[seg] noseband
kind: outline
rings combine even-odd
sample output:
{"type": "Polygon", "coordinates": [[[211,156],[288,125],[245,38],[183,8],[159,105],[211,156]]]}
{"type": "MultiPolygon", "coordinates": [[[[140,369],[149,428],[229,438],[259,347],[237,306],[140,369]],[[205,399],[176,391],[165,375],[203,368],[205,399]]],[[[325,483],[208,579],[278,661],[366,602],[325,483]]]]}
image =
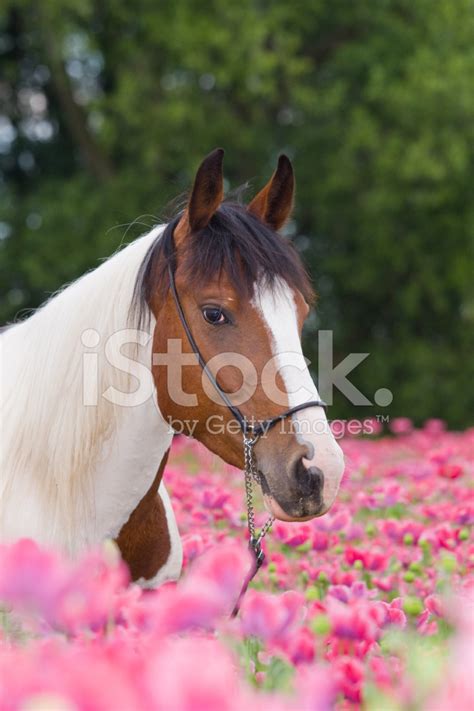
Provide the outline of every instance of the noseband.
{"type": "Polygon", "coordinates": [[[240,601],[254,575],[261,566],[265,557],[261,544],[263,538],[270,529],[275,518],[270,515],[258,534],[256,533],[253,500],[253,481],[261,485],[261,478],[257,468],[253,448],[261,436],[265,434],[277,424],[297,412],[312,407],[321,407],[326,410],[327,404],[320,400],[311,400],[300,404],[288,409],[274,417],[256,421],[255,417],[249,418],[243,414],[239,408],[232,403],[228,395],[219,385],[215,377],[208,367],[195,340],[187,320],[177,291],[175,279],[176,263],[176,250],[173,237],[171,232],[170,242],[167,246],[169,284],[178,315],[192,350],[196,356],[201,367],[224,403],[239,424],[242,432],[243,438],[245,469],[245,485],[247,509],[247,518],[250,541],[249,545],[254,557],[254,565],[246,580],[233,614],[237,614],[240,601]]]}

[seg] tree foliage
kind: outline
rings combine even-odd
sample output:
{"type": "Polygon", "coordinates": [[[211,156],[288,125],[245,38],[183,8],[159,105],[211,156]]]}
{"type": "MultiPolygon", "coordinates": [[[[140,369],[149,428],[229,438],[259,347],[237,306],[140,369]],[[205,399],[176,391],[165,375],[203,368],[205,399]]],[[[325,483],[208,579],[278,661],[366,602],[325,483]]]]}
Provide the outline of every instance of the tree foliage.
{"type": "MultiPolygon", "coordinates": [[[[370,400],[380,386],[393,390],[392,414],[408,414],[419,420],[432,415],[447,417],[452,426],[464,424],[472,409],[472,341],[474,306],[472,287],[472,237],[474,230],[474,9],[473,0],[357,0],[239,1],[214,0],[204,4],[193,0],[153,1],[21,0],[0,9],[0,277],[2,284],[1,320],[40,304],[48,294],[88,269],[162,216],[169,199],[187,188],[199,159],[218,144],[226,147],[226,174],[232,187],[250,178],[254,189],[267,179],[282,149],[294,159],[298,184],[297,208],[291,229],[314,277],[321,301],[306,335],[306,351],[316,364],[317,328],[333,329],[336,360],[354,351],[371,354],[350,377],[370,400]]],[[[342,397],[336,397],[332,414],[347,417],[385,411],[378,407],[355,408],[342,397]]]]}

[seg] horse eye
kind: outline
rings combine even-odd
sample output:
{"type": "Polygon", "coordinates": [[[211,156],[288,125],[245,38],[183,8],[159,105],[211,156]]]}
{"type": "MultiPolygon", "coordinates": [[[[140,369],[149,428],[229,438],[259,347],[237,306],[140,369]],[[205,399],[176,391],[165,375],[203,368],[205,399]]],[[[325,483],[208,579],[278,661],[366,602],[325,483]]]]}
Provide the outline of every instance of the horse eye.
{"type": "Polygon", "coordinates": [[[223,312],[219,307],[203,307],[202,311],[204,319],[211,325],[221,325],[229,322],[227,318],[223,312]]]}

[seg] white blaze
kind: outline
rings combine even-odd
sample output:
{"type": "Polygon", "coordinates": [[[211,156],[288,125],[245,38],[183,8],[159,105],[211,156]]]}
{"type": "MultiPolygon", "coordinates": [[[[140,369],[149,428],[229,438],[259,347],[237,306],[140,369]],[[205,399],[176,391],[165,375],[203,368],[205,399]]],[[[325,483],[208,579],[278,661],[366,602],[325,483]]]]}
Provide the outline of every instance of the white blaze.
{"type": "MultiPolygon", "coordinates": [[[[276,366],[284,383],[290,408],[308,401],[321,399],[309,372],[302,350],[298,329],[297,310],[292,290],[285,282],[279,281],[273,290],[268,287],[257,289],[253,302],[264,321],[271,337],[272,350],[276,366]]],[[[324,409],[320,407],[312,407],[294,413],[291,418],[295,423],[294,429],[300,442],[308,446],[309,456],[303,461],[307,467],[316,466],[324,473],[323,502],[326,510],[332,505],[337,493],[344,469],[343,453],[336,441],[326,417],[324,409]]]]}

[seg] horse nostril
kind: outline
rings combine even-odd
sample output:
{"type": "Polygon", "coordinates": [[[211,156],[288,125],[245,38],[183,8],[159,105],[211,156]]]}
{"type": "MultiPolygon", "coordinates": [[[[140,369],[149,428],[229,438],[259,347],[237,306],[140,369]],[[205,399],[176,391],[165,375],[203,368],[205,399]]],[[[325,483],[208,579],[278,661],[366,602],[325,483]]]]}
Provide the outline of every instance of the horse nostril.
{"type": "Polygon", "coordinates": [[[295,476],[298,488],[304,496],[309,496],[317,494],[321,494],[323,488],[324,476],[322,471],[317,466],[305,467],[302,458],[296,463],[295,476]]]}

